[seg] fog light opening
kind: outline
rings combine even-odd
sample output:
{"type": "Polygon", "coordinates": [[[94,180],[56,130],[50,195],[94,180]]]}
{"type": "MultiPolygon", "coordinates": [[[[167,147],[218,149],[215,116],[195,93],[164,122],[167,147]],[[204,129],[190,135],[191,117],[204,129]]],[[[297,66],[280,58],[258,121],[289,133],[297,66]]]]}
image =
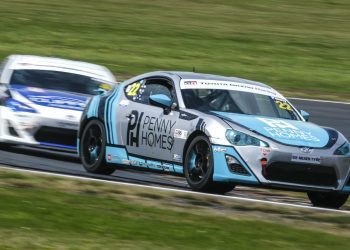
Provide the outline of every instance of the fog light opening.
{"type": "Polygon", "coordinates": [[[225,156],[227,164],[227,165],[230,171],[236,174],[250,176],[251,174],[247,171],[245,167],[241,165],[241,164],[235,157],[228,155],[225,156]]]}
{"type": "Polygon", "coordinates": [[[266,171],[267,163],[267,159],[266,158],[262,158],[261,161],[262,172],[263,176],[266,176],[266,171]]]}

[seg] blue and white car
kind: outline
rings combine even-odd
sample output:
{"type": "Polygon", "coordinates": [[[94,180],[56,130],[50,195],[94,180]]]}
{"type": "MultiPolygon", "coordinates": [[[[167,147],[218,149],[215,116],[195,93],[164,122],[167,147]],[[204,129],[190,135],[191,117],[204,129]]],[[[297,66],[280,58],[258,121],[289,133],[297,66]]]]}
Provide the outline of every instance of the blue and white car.
{"type": "Polygon", "coordinates": [[[305,191],[315,206],[338,208],[345,203],[350,192],[350,165],[349,142],[341,133],[331,128],[326,128],[307,122],[309,115],[304,111],[297,111],[290,102],[277,91],[264,84],[238,78],[185,72],[151,72],[127,80],[117,89],[95,97],[90,101],[83,114],[78,135],[80,157],[85,168],[89,173],[110,174],[118,167],[144,169],[185,176],[189,186],[194,190],[221,193],[229,192],[237,185],[263,186],[305,191]]]}
{"type": "Polygon", "coordinates": [[[0,67],[0,143],[5,144],[22,144],[38,146],[47,148],[67,150],[76,150],[76,142],[78,126],[82,112],[91,96],[96,94],[100,91],[113,89],[115,80],[116,80],[112,73],[106,68],[102,66],[88,63],[55,58],[24,55],[12,55],[4,60],[0,67]]]}

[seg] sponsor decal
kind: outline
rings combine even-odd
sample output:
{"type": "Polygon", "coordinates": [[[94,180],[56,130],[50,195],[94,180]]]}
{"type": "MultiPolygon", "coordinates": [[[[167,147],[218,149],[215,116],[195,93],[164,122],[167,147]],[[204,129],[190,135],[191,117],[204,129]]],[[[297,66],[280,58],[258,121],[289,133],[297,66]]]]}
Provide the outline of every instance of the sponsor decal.
{"type": "Polygon", "coordinates": [[[173,160],[178,161],[182,161],[182,156],[178,154],[173,154],[173,160]]]}
{"type": "Polygon", "coordinates": [[[186,86],[190,86],[188,85],[192,86],[196,86],[197,85],[197,81],[184,81],[184,85],[186,86]]]}
{"type": "Polygon", "coordinates": [[[225,152],[228,150],[226,148],[222,147],[214,147],[213,150],[215,152],[225,152]]]}
{"type": "Polygon", "coordinates": [[[194,79],[188,79],[184,80],[180,80],[180,88],[183,89],[216,89],[229,90],[247,92],[265,95],[276,97],[280,98],[284,100],[285,98],[275,90],[269,87],[260,86],[251,84],[227,81],[206,80],[194,79]]]}
{"type": "Polygon", "coordinates": [[[187,139],[188,131],[179,129],[175,129],[174,136],[174,138],[185,139],[187,139]]]}
{"type": "Polygon", "coordinates": [[[163,163],[163,165],[162,166],[164,171],[166,172],[170,172],[173,168],[173,164],[167,163],[163,163]]]}
{"type": "Polygon", "coordinates": [[[265,148],[260,148],[260,149],[262,156],[266,157],[271,153],[271,149],[265,148]]]}
{"type": "Polygon", "coordinates": [[[108,154],[107,156],[107,160],[110,161],[117,161],[123,163],[121,164],[129,165],[130,163],[131,162],[127,159],[122,159],[120,155],[112,154],[108,154]]]}
{"type": "Polygon", "coordinates": [[[129,119],[127,131],[127,145],[132,146],[139,147],[140,145],[148,147],[152,147],[167,150],[171,150],[174,144],[174,137],[172,132],[176,122],[165,118],[153,117],[154,116],[145,115],[144,112],[138,112],[136,109],[131,112],[131,118],[129,119]]]}
{"type": "Polygon", "coordinates": [[[304,163],[321,164],[321,157],[319,156],[310,156],[306,155],[292,154],[291,161],[296,162],[304,163]]]}
{"type": "Polygon", "coordinates": [[[129,161],[129,164],[135,167],[146,168],[158,170],[167,172],[174,171],[174,165],[170,163],[166,163],[157,161],[153,161],[147,160],[148,161],[140,160],[133,160],[129,161]]]}
{"type": "Polygon", "coordinates": [[[73,98],[56,96],[44,96],[46,95],[39,96],[29,95],[28,98],[31,101],[37,104],[51,107],[62,108],[67,108],[79,110],[83,110],[86,105],[86,100],[82,100],[73,98]]]}
{"type": "Polygon", "coordinates": [[[129,165],[130,165],[130,160],[124,159],[122,160],[122,164],[129,165]]]}
{"type": "Polygon", "coordinates": [[[292,111],[293,111],[292,107],[291,106],[286,100],[282,100],[278,99],[275,98],[275,102],[278,107],[283,110],[292,111]]]}
{"type": "Polygon", "coordinates": [[[321,140],[316,137],[310,132],[306,132],[299,129],[286,121],[266,118],[256,118],[269,126],[263,128],[269,133],[271,137],[283,139],[298,140],[314,142],[318,142],[321,140]]]}
{"type": "Polygon", "coordinates": [[[313,149],[308,147],[304,147],[300,148],[300,150],[302,153],[309,154],[313,153],[313,149]]]}
{"type": "Polygon", "coordinates": [[[122,100],[119,104],[119,106],[126,107],[129,105],[129,100],[122,100]]]}

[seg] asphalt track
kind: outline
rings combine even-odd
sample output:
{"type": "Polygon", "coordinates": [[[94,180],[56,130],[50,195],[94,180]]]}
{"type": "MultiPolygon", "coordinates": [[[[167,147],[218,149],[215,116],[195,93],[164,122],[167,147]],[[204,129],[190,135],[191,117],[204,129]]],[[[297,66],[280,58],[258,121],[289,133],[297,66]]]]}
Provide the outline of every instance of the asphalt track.
{"type": "MultiPolygon", "coordinates": [[[[73,154],[67,153],[59,153],[46,150],[42,150],[20,146],[18,147],[9,147],[0,149],[0,167],[3,166],[30,170],[57,173],[61,174],[99,179],[110,181],[138,184],[149,186],[185,190],[189,190],[185,178],[133,170],[117,170],[112,176],[105,176],[90,174],[85,171],[80,163],[78,158],[73,154]]],[[[350,138],[350,104],[342,103],[335,103],[295,99],[290,99],[296,108],[305,110],[309,112],[311,116],[311,122],[324,126],[333,127],[339,130],[348,138],[350,138]]],[[[270,190],[247,187],[238,187],[227,195],[234,197],[279,203],[292,204],[303,206],[311,206],[306,196],[281,194],[281,192],[275,192],[270,190]]],[[[341,209],[350,211],[350,206],[346,205],[341,209]]]]}

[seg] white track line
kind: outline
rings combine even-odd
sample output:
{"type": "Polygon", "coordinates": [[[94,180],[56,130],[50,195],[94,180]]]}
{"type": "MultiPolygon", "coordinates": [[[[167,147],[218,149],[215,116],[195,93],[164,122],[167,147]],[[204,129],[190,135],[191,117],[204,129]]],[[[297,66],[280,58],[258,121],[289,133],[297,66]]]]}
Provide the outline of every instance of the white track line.
{"type": "Polygon", "coordinates": [[[291,97],[286,99],[296,100],[307,101],[314,102],[329,103],[339,104],[350,105],[350,102],[343,102],[337,101],[325,100],[313,99],[299,98],[295,98],[291,97]]]}
{"type": "Polygon", "coordinates": [[[228,196],[212,194],[202,193],[186,190],[176,189],[161,187],[151,186],[139,184],[130,183],[115,181],[98,179],[87,177],[77,176],[66,174],[61,174],[48,172],[37,170],[30,170],[18,168],[13,168],[4,166],[0,166],[1,168],[6,169],[13,170],[21,172],[35,173],[39,174],[46,175],[61,177],[86,181],[91,181],[119,185],[138,187],[156,190],[175,192],[182,193],[198,195],[198,196],[213,197],[231,200],[236,200],[252,202],[274,205],[282,206],[299,208],[327,212],[341,213],[350,215],[350,211],[340,210],[336,210],[324,208],[314,207],[302,205],[286,203],[272,201],[268,201],[250,198],[237,197],[233,196],[228,196]]]}

